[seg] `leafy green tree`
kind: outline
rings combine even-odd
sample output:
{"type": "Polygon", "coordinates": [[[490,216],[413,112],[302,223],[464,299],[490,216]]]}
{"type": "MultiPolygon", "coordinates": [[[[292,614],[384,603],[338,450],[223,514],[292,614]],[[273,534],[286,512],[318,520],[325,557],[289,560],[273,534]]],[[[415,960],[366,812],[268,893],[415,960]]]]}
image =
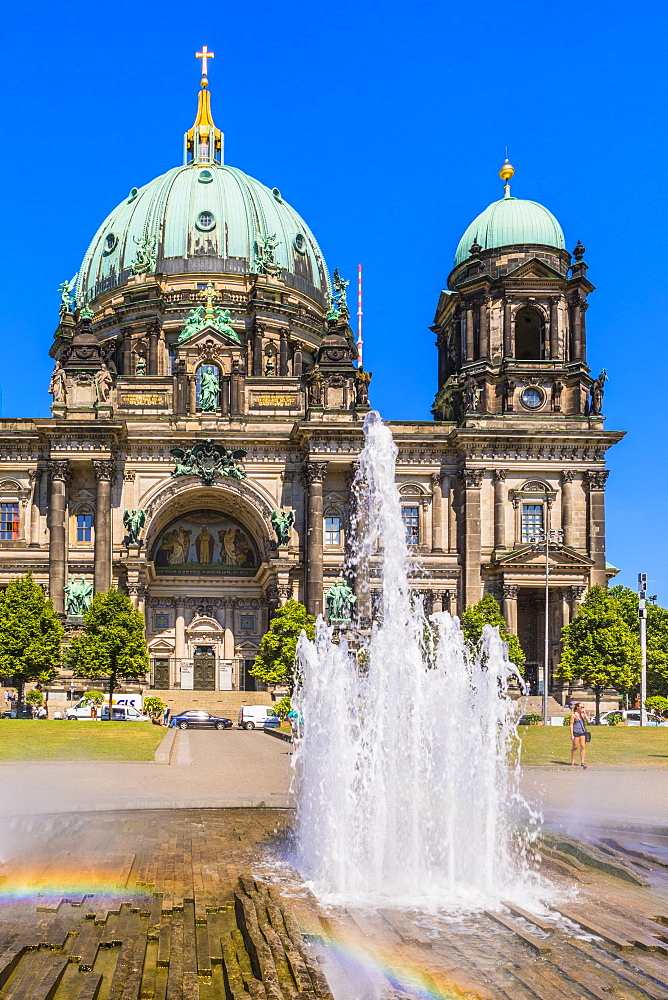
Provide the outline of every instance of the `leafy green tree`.
{"type": "Polygon", "coordinates": [[[34,707],[33,708],[41,706],[44,700],[42,692],[36,688],[26,691],[25,698],[25,703],[34,707]]]}
{"type": "Polygon", "coordinates": [[[660,714],[664,714],[668,712],[668,698],[661,696],[653,696],[647,698],[645,702],[645,706],[647,710],[660,714]]]}
{"type": "Polygon", "coordinates": [[[24,699],[24,690],[26,682],[50,680],[61,665],[61,645],[63,637],[63,626],[50,600],[45,597],[42,587],[37,585],[30,574],[12,579],[0,596],[0,674],[7,676],[13,675],[18,691],[18,706],[19,711],[24,699]]]}
{"type": "Polygon", "coordinates": [[[522,674],[526,658],[517,636],[509,632],[497,601],[491,594],[487,594],[476,604],[466,608],[460,618],[461,625],[467,645],[472,649],[476,647],[480,641],[484,625],[488,624],[494,627],[498,627],[501,639],[507,644],[509,658],[518,668],[522,674]]]}
{"type": "Polygon", "coordinates": [[[92,715],[95,719],[97,716],[97,709],[104,704],[105,696],[103,692],[96,690],[87,690],[82,697],[84,704],[92,706],[93,710],[92,715]]]}
{"type": "MultiPolygon", "coordinates": [[[[652,603],[647,603],[647,690],[650,695],[668,696],[668,610],[652,603]]],[[[618,585],[608,591],[621,605],[625,620],[635,635],[639,638],[638,595],[629,588],[618,585]]]]}
{"type": "Polygon", "coordinates": [[[113,697],[119,678],[134,679],[143,679],[148,671],[148,659],[144,631],[144,619],[140,611],[133,607],[128,596],[112,588],[106,593],[98,592],[83,615],[85,628],[84,633],[73,640],[67,654],[68,665],[77,675],[92,678],[108,677],[109,681],[109,705],[113,705],[113,697]]]}
{"type": "Polygon", "coordinates": [[[259,650],[250,673],[265,684],[272,686],[287,685],[292,694],[295,681],[296,646],[302,631],[306,633],[307,638],[313,640],[315,636],[315,618],[308,613],[304,605],[294,600],[288,600],[284,606],[277,609],[271,621],[269,629],[262,638],[259,650]]]}
{"type": "Polygon", "coordinates": [[[638,683],[640,667],[640,649],[637,637],[629,626],[620,601],[609,591],[599,586],[591,588],[579,610],[578,616],[562,630],[562,657],[558,672],[559,679],[568,682],[580,679],[595,692],[597,721],[600,714],[600,697],[604,688],[611,687],[623,695],[638,683]]]}

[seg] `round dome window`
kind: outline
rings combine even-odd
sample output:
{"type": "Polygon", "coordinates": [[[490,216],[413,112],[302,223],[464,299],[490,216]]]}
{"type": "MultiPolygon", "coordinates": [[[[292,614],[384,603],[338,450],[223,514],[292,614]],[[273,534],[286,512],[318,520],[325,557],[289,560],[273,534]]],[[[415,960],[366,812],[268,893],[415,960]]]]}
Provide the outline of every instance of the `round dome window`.
{"type": "Polygon", "coordinates": [[[306,254],[306,241],[304,235],[301,233],[297,233],[294,238],[293,241],[294,248],[301,254],[306,254]]]}
{"type": "Polygon", "coordinates": [[[115,233],[110,233],[105,236],[104,241],[104,245],[103,256],[107,256],[111,254],[116,248],[118,244],[118,237],[115,233]]]}
{"type": "Polygon", "coordinates": [[[216,225],[215,217],[211,211],[203,211],[198,215],[196,225],[199,230],[204,232],[208,232],[214,229],[216,225]]]}
{"type": "Polygon", "coordinates": [[[137,198],[138,193],[138,189],[135,187],[133,188],[132,188],[128,196],[127,202],[129,203],[133,201],[137,198]]]}
{"type": "Polygon", "coordinates": [[[543,404],[544,396],[540,389],[530,386],[523,390],[521,397],[522,404],[529,409],[538,409],[543,404]]]}
{"type": "Polygon", "coordinates": [[[205,184],[213,182],[213,176],[211,172],[207,169],[200,171],[198,177],[198,182],[205,184]]]}

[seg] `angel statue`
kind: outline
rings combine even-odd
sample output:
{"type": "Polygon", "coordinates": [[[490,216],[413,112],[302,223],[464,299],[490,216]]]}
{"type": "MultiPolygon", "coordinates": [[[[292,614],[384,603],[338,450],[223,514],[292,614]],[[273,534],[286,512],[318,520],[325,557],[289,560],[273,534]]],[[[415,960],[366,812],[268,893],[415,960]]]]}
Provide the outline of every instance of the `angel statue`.
{"type": "Polygon", "coordinates": [[[58,290],[61,294],[60,317],[73,312],[73,300],[72,296],[76,283],[76,275],[69,281],[65,281],[58,286],[58,290]]]}
{"type": "Polygon", "coordinates": [[[140,545],[140,540],[139,535],[145,523],[146,518],[145,511],[135,509],[129,510],[125,509],[123,516],[123,523],[128,533],[129,544],[140,545]]]}
{"type": "Polygon", "coordinates": [[[294,522],[294,513],[292,510],[288,512],[275,510],[271,512],[270,519],[276,533],[278,545],[281,546],[289,544],[290,538],[290,530],[294,522]]]}
{"type": "Polygon", "coordinates": [[[65,598],[65,611],[68,616],[81,616],[89,607],[92,599],[93,589],[92,585],[82,576],[78,582],[73,576],[64,588],[65,598]]]}

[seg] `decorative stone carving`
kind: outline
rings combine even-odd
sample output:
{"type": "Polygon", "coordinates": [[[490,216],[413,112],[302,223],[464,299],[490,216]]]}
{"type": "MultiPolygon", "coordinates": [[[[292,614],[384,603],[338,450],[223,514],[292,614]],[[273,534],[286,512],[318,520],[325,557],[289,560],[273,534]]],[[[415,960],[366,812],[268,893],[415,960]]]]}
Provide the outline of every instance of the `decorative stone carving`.
{"type": "Polygon", "coordinates": [[[175,457],[176,467],[172,473],[172,477],[187,476],[199,476],[205,485],[210,485],[218,477],[227,477],[239,479],[245,479],[247,475],[239,463],[248,453],[242,449],[230,450],[207,439],[188,449],[174,448],[170,450],[170,454],[175,457]]]}
{"type": "Polygon", "coordinates": [[[99,482],[103,480],[111,482],[113,478],[115,470],[115,465],[113,461],[107,460],[93,460],[93,466],[95,473],[96,480],[99,482]]]}
{"type": "Polygon", "coordinates": [[[573,482],[575,474],[574,470],[561,470],[561,480],[562,484],[569,484],[573,482]]]}
{"type": "Polygon", "coordinates": [[[294,522],[294,513],[292,510],[287,512],[275,510],[271,512],[271,521],[276,533],[278,545],[280,546],[289,544],[290,538],[290,530],[294,522]]]}
{"type": "Polygon", "coordinates": [[[464,489],[480,489],[485,472],[485,470],[479,469],[464,469],[459,472],[458,477],[464,489]]]}
{"type": "Polygon", "coordinates": [[[510,584],[503,584],[501,589],[502,591],[502,599],[517,600],[519,593],[519,586],[510,584]]]}
{"type": "Polygon", "coordinates": [[[603,369],[598,377],[592,384],[590,388],[590,406],[589,411],[590,415],[601,415],[605,383],[608,379],[606,371],[607,370],[603,369]]]}
{"type": "Polygon", "coordinates": [[[129,510],[126,509],[123,514],[123,523],[126,529],[129,544],[136,545],[140,545],[140,534],[146,520],[146,515],[144,510],[139,510],[135,509],[129,510]]]}
{"type": "Polygon", "coordinates": [[[68,460],[62,460],[49,460],[47,464],[50,475],[52,480],[59,480],[67,483],[71,477],[71,472],[68,460]]]}
{"type": "Polygon", "coordinates": [[[306,377],[308,386],[308,406],[322,406],[323,396],[323,385],[325,381],[324,377],[320,371],[319,365],[317,363],[306,377]]]}
{"type": "Polygon", "coordinates": [[[315,483],[322,483],[326,475],[328,463],[324,462],[321,463],[308,461],[302,467],[302,482],[305,487],[309,487],[315,483]]]}
{"type": "Polygon", "coordinates": [[[154,269],[156,260],[156,241],[154,236],[148,236],[147,237],[133,238],[137,248],[134,258],[130,266],[133,274],[151,273],[154,269]]]}
{"type": "Polygon", "coordinates": [[[352,607],[357,599],[349,585],[342,581],[333,584],[326,592],[325,597],[328,620],[332,622],[341,622],[350,621],[352,612],[352,607]]]}
{"type": "Polygon", "coordinates": [[[506,469],[495,469],[493,472],[493,480],[495,483],[499,482],[503,482],[507,479],[508,470],[506,469]]]}
{"type": "Polygon", "coordinates": [[[563,388],[563,384],[560,380],[555,380],[552,386],[552,408],[554,412],[561,412],[561,400],[563,388]]]}
{"type": "Polygon", "coordinates": [[[66,403],[67,386],[65,373],[59,361],[56,361],[49,387],[49,391],[53,396],[53,400],[54,404],[62,404],[66,403]]]}
{"type": "Polygon", "coordinates": [[[609,471],[605,470],[587,470],[584,474],[586,488],[591,492],[598,491],[604,491],[609,474],[609,471]]]}
{"type": "Polygon", "coordinates": [[[356,406],[365,406],[369,405],[368,391],[372,373],[364,371],[362,368],[358,368],[355,378],[356,406]]]}
{"type": "Polygon", "coordinates": [[[89,607],[92,599],[93,591],[93,585],[83,577],[77,582],[75,578],[71,577],[68,583],[64,588],[65,598],[65,610],[67,615],[76,617],[81,616],[89,607]]]}
{"type": "Polygon", "coordinates": [[[281,268],[280,264],[276,259],[275,251],[280,242],[275,234],[268,234],[266,235],[258,233],[255,240],[255,252],[254,265],[256,273],[268,275],[276,275],[280,274],[281,268]]]}

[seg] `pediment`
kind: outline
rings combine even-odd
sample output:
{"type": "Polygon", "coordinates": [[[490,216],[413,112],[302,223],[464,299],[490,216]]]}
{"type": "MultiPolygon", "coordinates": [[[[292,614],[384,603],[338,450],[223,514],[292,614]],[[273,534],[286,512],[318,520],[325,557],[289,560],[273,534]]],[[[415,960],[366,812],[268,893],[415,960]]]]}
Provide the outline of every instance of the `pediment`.
{"type": "Polygon", "coordinates": [[[208,616],[196,616],[186,628],[186,632],[191,635],[204,633],[209,634],[212,632],[220,633],[224,630],[218,621],[208,616]]]}
{"type": "Polygon", "coordinates": [[[561,281],[565,280],[564,275],[559,272],[544,261],[534,257],[529,260],[524,262],[514,270],[507,273],[504,277],[522,278],[525,277],[552,278],[561,281]]]}
{"type": "Polygon", "coordinates": [[[222,332],[213,326],[207,325],[195,333],[182,343],[187,344],[189,348],[195,346],[201,349],[209,349],[214,350],[218,347],[240,346],[240,339],[233,330],[229,333],[222,332]]]}
{"type": "Polygon", "coordinates": [[[148,643],[148,647],[152,654],[172,654],[174,651],[174,642],[170,642],[164,639],[160,638],[152,640],[148,643]]]}
{"type": "MultiPolygon", "coordinates": [[[[527,545],[495,560],[494,565],[506,568],[515,567],[530,568],[539,570],[545,567],[545,552],[535,551],[531,545],[527,545]]],[[[560,550],[550,549],[549,564],[551,570],[588,569],[595,564],[593,560],[571,548],[563,546],[560,550]]]]}

